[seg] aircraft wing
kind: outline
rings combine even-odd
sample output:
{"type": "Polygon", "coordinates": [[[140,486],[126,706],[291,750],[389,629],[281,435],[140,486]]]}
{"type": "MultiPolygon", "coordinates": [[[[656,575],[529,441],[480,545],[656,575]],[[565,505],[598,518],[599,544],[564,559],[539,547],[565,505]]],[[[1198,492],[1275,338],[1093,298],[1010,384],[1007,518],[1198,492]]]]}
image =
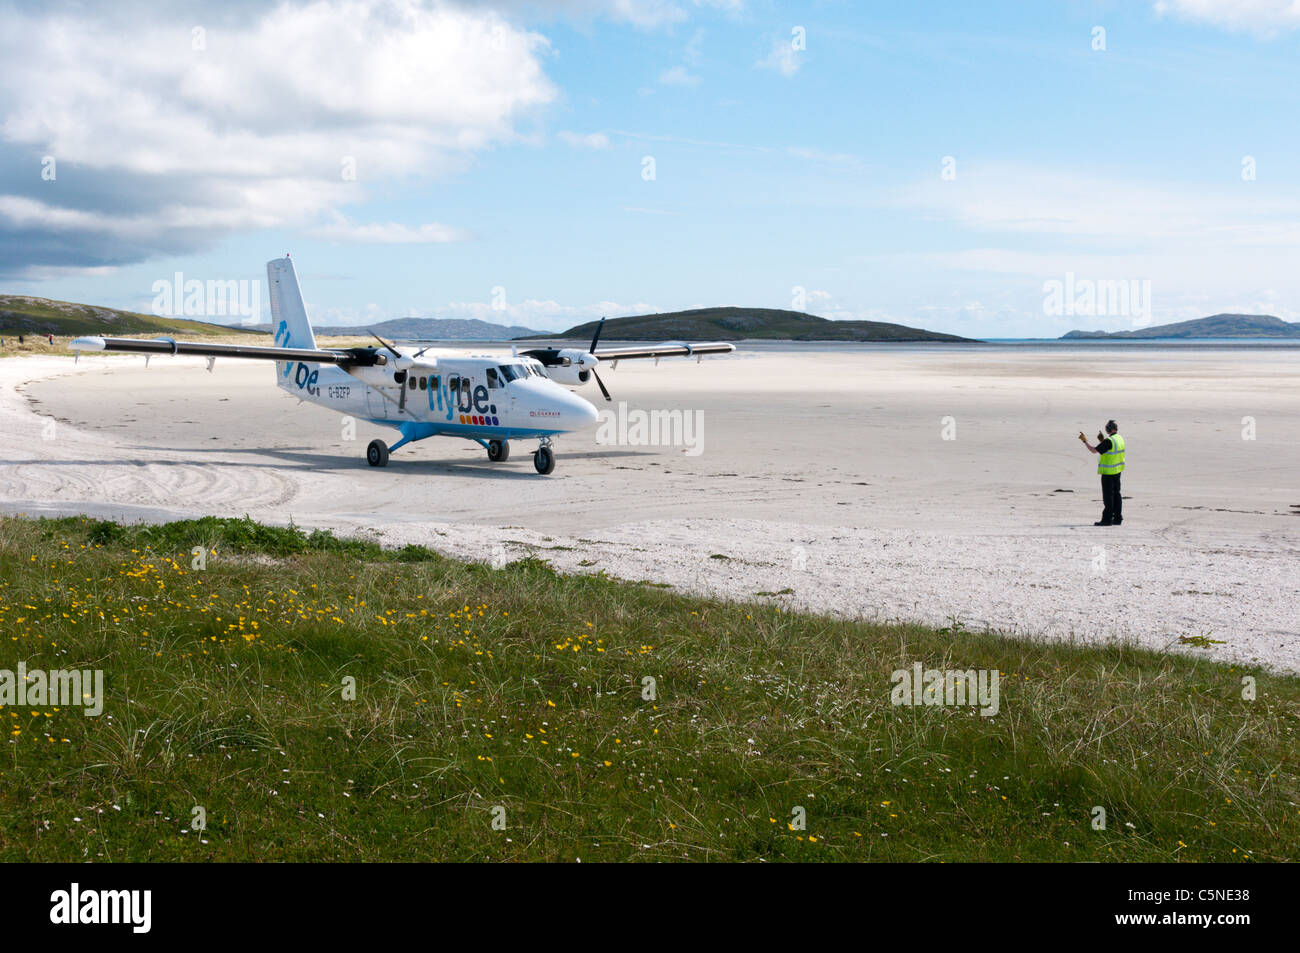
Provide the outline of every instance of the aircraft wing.
{"type": "Polygon", "coordinates": [[[676,342],[669,342],[657,345],[638,347],[603,349],[592,353],[603,362],[635,359],[708,355],[734,352],[735,346],[729,343],[718,342],[691,344],[676,342]]]}
{"type": "Polygon", "coordinates": [[[70,342],[70,349],[79,353],[83,351],[181,355],[196,355],[211,358],[220,357],[336,364],[343,366],[371,366],[386,364],[386,356],[370,348],[342,349],[313,349],[267,346],[222,344],[176,341],[170,338],[142,339],[93,336],[81,336],[70,342]]]}

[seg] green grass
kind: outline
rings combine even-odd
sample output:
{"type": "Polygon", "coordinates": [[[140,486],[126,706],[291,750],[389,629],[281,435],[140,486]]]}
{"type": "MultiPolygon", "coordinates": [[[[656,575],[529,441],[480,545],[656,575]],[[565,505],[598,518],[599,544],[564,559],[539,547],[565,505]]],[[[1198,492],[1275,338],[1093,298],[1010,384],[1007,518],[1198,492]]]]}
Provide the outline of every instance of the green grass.
{"type": "Polygon", "coordinates": [[[1259,671],[1121,646],[1083,648],[1010,640],[952,625],[946,633],[908,625],[872,625],[784,611],[779,606],[726,604],[596,575],[561,576],[536,558],[495,570],[412,547],[395,552],[361,541],[218,518],[140,528],[80,519],[41,521],[0,518],[0,668],[102,668],[107,682],[103,716],[68,710],[0,708],[8,750],[0,756],[0,861],[25,860],[930,860],[1264,861],[1294,859],[1300,838],[1296,755],[1300,681],[1259,671]],[[999,715],[987,719],[964,707],[892,707],[890,673],[919,661],[928,667],[996,669],[1003,673],[999,715]],[[1257,678],[1257,699],[1242,699],[1242,676],[1257,678]],[[795,807],[806,811],[807,830],[789,829],[795,807]],[[206,811],[206,831],[190,829],[195,806],[206,811]],[[1104,831],[1089,824],[1096,805],[1107,811],[1104,831]],[[206,569],[191,569],[194,546],[206,553],[206,569]],[[342,697],[346,679],[355,679],[356,700],[342,697]]]}

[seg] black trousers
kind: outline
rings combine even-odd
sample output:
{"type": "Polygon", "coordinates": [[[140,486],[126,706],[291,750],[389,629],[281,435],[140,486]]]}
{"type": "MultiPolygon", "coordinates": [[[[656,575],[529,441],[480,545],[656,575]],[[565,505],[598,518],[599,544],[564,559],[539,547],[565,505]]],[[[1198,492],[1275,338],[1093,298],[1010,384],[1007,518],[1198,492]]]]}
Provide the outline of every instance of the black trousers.
{"type": "Polygon", "coordinates": [[[1121,524],[1122,518],[1121,474],[1101,475],[1101,484],[1104,508],[1101,520],[1105,523],[1121,524]]]}

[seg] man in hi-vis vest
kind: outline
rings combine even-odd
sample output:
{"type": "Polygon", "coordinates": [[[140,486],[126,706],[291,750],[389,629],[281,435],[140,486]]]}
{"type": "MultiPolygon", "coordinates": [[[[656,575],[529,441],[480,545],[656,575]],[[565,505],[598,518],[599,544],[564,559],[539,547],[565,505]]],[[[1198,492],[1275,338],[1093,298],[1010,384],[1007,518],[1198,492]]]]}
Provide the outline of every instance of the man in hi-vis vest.
{"type": "Polygon", "coordinates": [[[1096,446],[1090,445],[1081,431],[1079,438],[1092,453],[1100,455],[1098,470],[1100,474],[1104,508],[1101,519],[1093,524],[1097,526],[1121,525],[1122,521],[1121,475],[1125,467],[1125,440],[1118,432],[1118,426],[1114,420],[1109,420],[1105,426],[1106,436],[1099,432],[1097,436],[1098,442],[1096,446]]]}

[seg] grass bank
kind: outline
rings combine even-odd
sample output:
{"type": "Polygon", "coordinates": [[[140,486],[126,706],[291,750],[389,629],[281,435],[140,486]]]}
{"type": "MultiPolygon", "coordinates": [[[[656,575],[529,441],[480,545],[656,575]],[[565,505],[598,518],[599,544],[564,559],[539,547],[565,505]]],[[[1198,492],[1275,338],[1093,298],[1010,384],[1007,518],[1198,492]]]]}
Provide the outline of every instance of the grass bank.
{"type": "Polygon", "coordinates": [[[684,596],[655,586],[557,574],[537,559],[495,570],[413,547],[391,552],[365,542],[213,518],[141,528],[81,519],[36,520],[0,519],[0,670],[103,670],[103,714],[89,718],[78,707],[10,704],[0,709],[8,750],[0,756],[0,860],[860,860],[1267,861],[1294,859],[1300,838],[1296,753],[1300,679],[1123,646],[1079,648],[904,625],[873,625],[684,596]],[[970,706],[893,706],[891,672],[923,667],[1000,672],[999,713],[985,718],[970,706]],[[1243,698],[1243,676],[1255,679],[1255,699],[1243,698]]]}

